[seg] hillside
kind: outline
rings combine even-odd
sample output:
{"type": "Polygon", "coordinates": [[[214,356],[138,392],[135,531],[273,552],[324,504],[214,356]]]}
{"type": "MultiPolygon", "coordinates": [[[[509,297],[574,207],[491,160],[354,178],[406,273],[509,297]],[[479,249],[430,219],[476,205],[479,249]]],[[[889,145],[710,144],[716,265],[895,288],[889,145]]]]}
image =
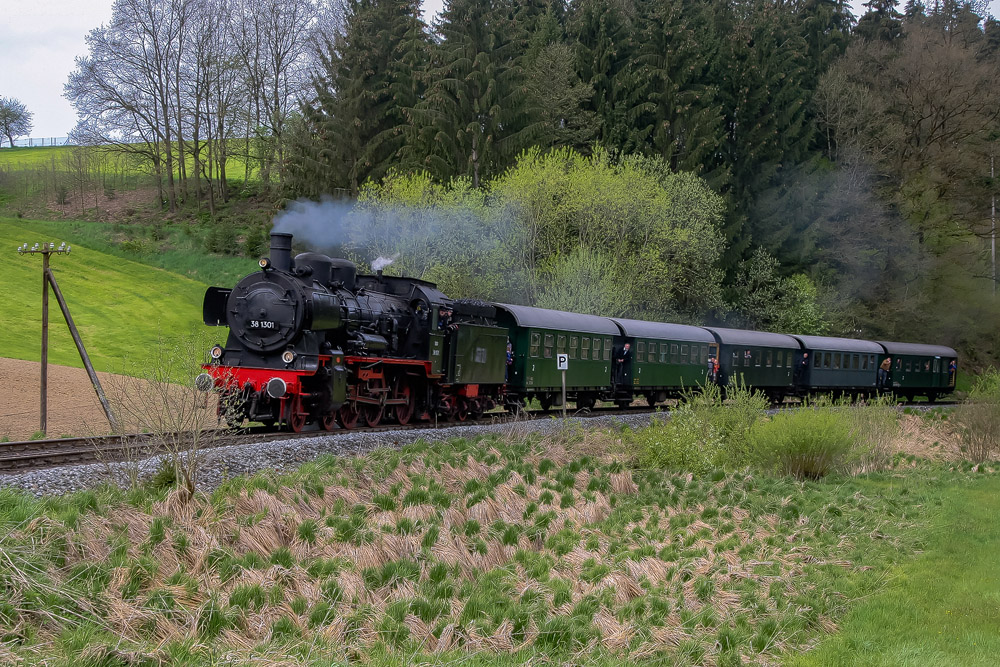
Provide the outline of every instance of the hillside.
{"type": "MultiPolygon", "coordinates": [[[[135,360],[145,359],[164,341],[179,341],[205,329],[201,324],[201,304],[206,284],[164,270],[76,245],[70,255],[53,257],[52,268],[96,369],[106,371],[120,370],[126,357],[135,360]]],[[[36,361],[40,359],[41,300],[40,295],[42,258],[38,256],[17,256],[15,248],[25,242],[62,241],[65,237],[53,237],[9,220],[0,219],[0,246],[7,249],[4,281],[6,326],[0,328],[0,356],[36,361]]],[[[49,360],[53,363],[80,367],[81,362],[54,298],[50,298],[50,341],[49,360]]]]}

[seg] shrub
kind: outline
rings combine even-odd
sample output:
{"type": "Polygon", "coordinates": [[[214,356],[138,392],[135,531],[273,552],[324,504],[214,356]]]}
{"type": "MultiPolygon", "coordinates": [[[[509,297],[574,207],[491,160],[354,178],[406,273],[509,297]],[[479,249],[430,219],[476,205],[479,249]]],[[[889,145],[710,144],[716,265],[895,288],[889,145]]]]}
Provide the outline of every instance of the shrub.
{"type": "Polygon", "coordinates": [[[771,420],[757,422],[749,432],[750,447],[757,462],[767,468],[802,478],[816,479],[843,468],[852,452],[851,418],[844,412],[826,408],[821,409],[804,409],[776,414],[771,420]]]}
{"type": "Polygon", "coordinates": [[[851,422],[851,432],[854,449],[852,467],[861,473],[881,469],[890,463],[893,451],[893,442],[900,434],[900,426],[894,400],[891,396],[884,396],[865,405],[857,405],[847,411],[851,422]]]}
{"type": "Polygon", "coordinates": [[[707,470],[723,445],[722,439],[712,422],[704,417],[704,412],[696,410],[690,403],[684,403],[672,412],[669,420],[655,420],[650,426],[636,431],[632,437],[638,449],[640,464],[645,467],[666,468],[697,472],[701,472],[707,470]]]}
{"type": "Polygon", "coordinates": [[[969,395],[968,401],[957,407],[954,412],[953,420],[966,448],[966,452],[972,460],[979,462],[996,458],[1000,452],[1000,371],[991,369],[978,378],[969,395]]]}

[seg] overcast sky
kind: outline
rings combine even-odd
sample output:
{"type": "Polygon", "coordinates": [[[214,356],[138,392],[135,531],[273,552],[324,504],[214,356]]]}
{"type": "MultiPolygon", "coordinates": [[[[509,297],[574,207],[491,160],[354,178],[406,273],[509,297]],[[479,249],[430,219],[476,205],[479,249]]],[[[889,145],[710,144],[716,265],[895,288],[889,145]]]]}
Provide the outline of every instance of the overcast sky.
{"type": "MultiPolygon", "coordinates": [[[[34,114],[34,126],[31,137],[65,137],[76,124],[76,115],[69,103],[62,97],[63,86],[74,67],[74,58],[86,52],[84,37],[87,33],[110,19],[112,0],[0,0],[0,12],[5,24],[0,29],[0,96],[19,98],[34,114]]],[[[425,14],[438,12],[444,0],[424,0],[425,14]]],[[[1000,13],[1000,0],[990,0],[990,10],[993,15],[1000,13]]],[[[852,4],[858,12],[862,3],[855,0],[852,4]]]]}

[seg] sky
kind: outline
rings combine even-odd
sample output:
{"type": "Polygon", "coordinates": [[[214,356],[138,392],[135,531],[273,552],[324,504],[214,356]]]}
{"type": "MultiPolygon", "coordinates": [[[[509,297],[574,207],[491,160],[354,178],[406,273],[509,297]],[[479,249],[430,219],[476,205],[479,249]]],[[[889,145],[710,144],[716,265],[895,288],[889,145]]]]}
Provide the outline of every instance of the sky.
{"type": "MultiPolygon", "coordinates": [[[[76,124],[76,115],[69,103],[62,97],[63,87],[75,65],[75,58],[86,53],[85,36],[90,30],[110,21],[112,0],[0,0],[0,13],[5,23],[0,30],[0,96],[18,98],[34,114],[31,138],[66,137],[76,124]]],[[[442,6],[444,0],[424,0],[425,18],[430,19],[442,6]]],[[[990,0],[990,11],[995,16],[1000,16],[1000,0],[990,0]]],[[[859,15],[862,2],[856,0],[852,4],[859,15]]]]}

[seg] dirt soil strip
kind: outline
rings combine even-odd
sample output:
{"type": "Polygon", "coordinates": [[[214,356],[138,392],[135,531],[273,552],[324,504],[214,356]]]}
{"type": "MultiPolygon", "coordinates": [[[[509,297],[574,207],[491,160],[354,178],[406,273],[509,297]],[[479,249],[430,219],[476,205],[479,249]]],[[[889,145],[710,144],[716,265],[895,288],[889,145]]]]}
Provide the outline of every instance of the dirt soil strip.
{"type": "MultiPolygon", "coordinates": [[[[72,436],[84,436],[109,433],[110,428],[85,369],[50,364],[48,368],[48,396],[47,419],[49,437],[72,436]]],[[[27,440],[39,429],[40,392],[40,363],[0,357],[0,387],[5,388],[0,394],[0,439],[27,440]]],[[[113,375],[105,373],[97,373],[106,390],[113,375]]]]}

